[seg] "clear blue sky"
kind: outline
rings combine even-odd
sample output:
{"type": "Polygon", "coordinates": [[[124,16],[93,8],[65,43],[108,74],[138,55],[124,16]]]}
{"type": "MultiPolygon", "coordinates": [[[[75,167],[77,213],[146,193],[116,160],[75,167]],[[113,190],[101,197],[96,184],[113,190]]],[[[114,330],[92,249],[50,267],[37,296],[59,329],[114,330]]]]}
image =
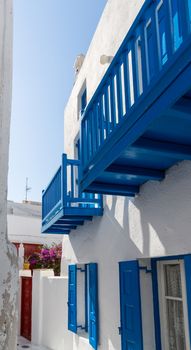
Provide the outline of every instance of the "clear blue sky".
{"type": "Polygon", "coordinates": [[[35,200],[41,200],[41,191],[47,185],[60,163],[63,150],[63,127],[64,107],[70,94],[74,79],[74,71],[73,67],[76,56],[80,53],[86,53],[92,37],[107,0],[14,0],[14,43],[13,74],[13,92],[9,172],[8,198],[15,201],[23,201],[25,194],[25,178],[29,177],[29,184],[32,188],[28,199],[35,200]]]}

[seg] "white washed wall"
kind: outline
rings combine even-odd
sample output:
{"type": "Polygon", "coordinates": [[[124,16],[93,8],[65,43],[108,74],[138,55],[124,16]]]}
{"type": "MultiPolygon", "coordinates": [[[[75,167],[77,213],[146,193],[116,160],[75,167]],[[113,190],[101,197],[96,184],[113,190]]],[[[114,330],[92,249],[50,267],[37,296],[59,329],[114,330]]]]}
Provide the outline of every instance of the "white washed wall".
{"type": "Polygon", "coordinates": [[[17,320],[17,306],[18,284],[18,276],[16,250],[8,241],[7,234],[7,224],[6,220],[7,202],[7,184],[8,162],[9,141],[11,106],[12,69],[12,0],[0,0],[0,175],[0,253],[0,333],[0,349],[7,350],[16,350],[17,320]]]}
{"type": "MultiPolygon", "coordinates": [[[[104,217],[96,218],[71,233],[63,238],[63,246],[65,258],[62,262],[62,271],[66,274],[67,263],[79,263],[98,262],[99,284],[100,350],[117,350],[121,348],[118,330],[120,317],[119,302],[119,283],[118,262],[140,258],[168,255],[191,253],[191,162],[184,161],[167,171],[166,178],[161,182],[150,182],[142,186],[139,196],[133,199],[122,197],[105,196],[104,217]]],[[[73,89],[65,111],[65,122],[64,131],[65,151],[71,158],[74,154],[74,147],[73,142],[79,130],[79,121],[77,121],[77,97],[86,78],[88,100],[90,99],[107,67],[100,65],[99,61],[101,54],[114,55],[143,2],[138,0],[109,0],[107,4],[79,75],[73,89]]],[[[143,319],[143,333],[145,349],[151,350],[155,349],[154,336],[154,328],[152,306],[152,290],[150,276],[141,272],[142,307],[143,319]]],[[[74,336],[73,349],[77,350],[92,349],[83,337],[74,336]]]]}
{"type": "Polygon", "coordinates": [[[33,273],[33,286],[32,295],[33,299],[32,304],[32,342],[35,344],[40,344],[54,350],[72,350],[73,338],[73,334],[67,331],[67,293],[68,277],[53,277],[53,271],[49,270],[35,270],[33,273]]]}
{"type": "Polygon", "coordinates": [[[74,148],[73,141],[78,133],[79,131],[79,120],[77,120],[78,113],[77,112],[78,105],[77,98],[86,79],[87,91],[87,99],[89,101],[108,67],[108,64],[102,65],[100,63],[100,56],[103,55],[114,56],[127,32],[136,16],[141,6],[144,2],[144,0],[107,0],[105,8],[89,48],[86,57],[72,91],[65,110],[64,121],[64,136],[65,152],[72,157],[74,156],[74,148]]]}
{"type": "Polygon", "coordinates": [[[8,224],[8,235],[9,239],[13,242],[30,243],[42,244],[46,244],[50,245],[54,242],[59,244],[62,240],[62,235],[58,235],[44,234],[41,233],[41,217],[37,218],[37,217],[24,216],[18,215],[9,215],[7,216],[8,224]]]}

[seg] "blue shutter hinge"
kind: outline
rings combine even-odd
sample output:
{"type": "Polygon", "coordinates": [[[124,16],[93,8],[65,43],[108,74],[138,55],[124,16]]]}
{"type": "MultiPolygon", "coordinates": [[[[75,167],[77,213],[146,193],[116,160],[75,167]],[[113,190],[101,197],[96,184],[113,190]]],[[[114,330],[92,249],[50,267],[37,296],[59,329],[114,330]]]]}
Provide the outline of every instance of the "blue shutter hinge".
{"type": "Polygon", "coordinates": [[[85,330],[87,328],[81,325],[79,325],[76,327],[82,329],[80,330],[85,330]]]}
{"type": "Polygon", "coordinates": [[[152,273],[152,269],[148,269],[148,267],[146,266],[139,266],[139,270],[143,270],[147,273],[152,273]]]}
{"type": "Polygon", "coordinates": [[[77,270],[79,270],[81,272],[85,272],[85,269],[81,268],[77,268],[77,270]]]}
{"type": "Polygon", "coordinates": [[[120,325],[118,328],[119,335],[123,334],[122,333],[122,327],[120,325]]]}

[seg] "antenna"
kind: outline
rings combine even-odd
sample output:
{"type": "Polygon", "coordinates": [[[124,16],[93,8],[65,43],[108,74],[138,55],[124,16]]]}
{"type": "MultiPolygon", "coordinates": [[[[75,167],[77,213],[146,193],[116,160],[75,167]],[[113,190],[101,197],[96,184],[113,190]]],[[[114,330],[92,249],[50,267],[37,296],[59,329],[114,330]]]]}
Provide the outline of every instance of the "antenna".
{"type": "Polygon", "coordinates": [[[25,195],[25,200],[27,203],[28,199],[28,193],[31,189],[32,188],[28,186],[28,176],[26,179],[25,195]]]}

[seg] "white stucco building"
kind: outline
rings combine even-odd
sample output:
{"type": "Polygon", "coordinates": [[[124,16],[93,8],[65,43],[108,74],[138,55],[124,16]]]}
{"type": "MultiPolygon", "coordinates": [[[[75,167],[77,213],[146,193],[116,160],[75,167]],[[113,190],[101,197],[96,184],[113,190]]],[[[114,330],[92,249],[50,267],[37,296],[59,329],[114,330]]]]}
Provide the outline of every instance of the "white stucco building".
{"type": "MultiPolygon", "coordinates": [[[[191,238],[190,234],[191,220],[190,210],[191,204],[191,163],[188,155],[179,152],[178,161],[172,162],[172,166],[167,166],[159,181],[155,180],[156,172],[152,172],[153,180],[144,181],[136,197],[104,195],[103,202],[104,214],[93,217],[93,221],[87,221],[63,237],[64,257],[62,261],[62,269],[63,279],[59,286],[63,291],[63,298],[60,304],[64,315],[69,314],[68,320],[63,316],[63,333],[58,333],[59,343],[43,335],[42,342],[56,350],[87,350],[92,348],[103,350],[189,350],[191,337],[191,238]]],[[[108,67],[112,57],[120,57],[120,52],[116,53],[141,9],[144,4],[141,15],[134,26],[134,32],[129,40],[138,37],[135,55],[133,49],[128,49],[131,54],[129,60],[136,59],[139,78],[139,95],[144,94],[144,72],[140,62],[139,42],[142,38],[143,32],[137,32],[136,26],[143,22],[147,42],[145,47],[148,51],[149,63],[150,25],[158,21],[155,29],[159,39],[160,52],[165,57],[167,30],[169,23],[163,22],[162,10],[168,20],[168,9],[172,11],[171,34],[175,37],[181,26],[181,16],[177,9],[183,4],[186,18],[191,18],[191,1],[160,1],[152,2],[141,0],[108,0],[101,18],[73,88],[65,110],[64,119],[64,151],[69,159],[76,159],[78,154],[76,146],[80,137],[81,112],[85,108],[85,119],[89,110],[94,111],[96,100],[102,93],[101,89],[106,88],[107,68],[112,80],[112,65],[108,67]]],[[[101,176],[97,179],[94,172],[94,182],[90,183],[89,172],[93,171],[99,157],[98,153],[86,169],[86,174],[81,182],[82,187],[88,177],[86,189],[90,192],[91,188],[102,181],[105,185],[105,190],[97,185],[99,193],[115,193],[116,182],[123,184],[123,173],[119,174],[118,180],[106,184],[108,178],[101,176]]],[[[148,156],[154,162],[159,153],[166,159],[175,156],[175,147],[156,149],[156,142],[149,152],[159,152],[152,156],[144,147],[142,168],[148,168],[148,156]]],[[[176,136],[177,140],[182,127],[186,139],[189,125],[183,127],[185,119],[189,121],[191,108],[189,91],[187,95],[187,112],[176,105],[180,122],[176,136]]],[[[130,62],[129,67],[129,89],[132,100],[132,91],[134,63],[130,62]]],[[[46,229],[57,233],[66,217],[65,211],[56,227],[54,218],[53,226],[46,229]]],[[[172,89],[165,101],[159,102],[162,107],[170,99],[177,101],[176,91],[172,89]]],[[[174,38],[174,52],[180,52],[183,38],[178,45],[174,38]]],[[[90,153],[93,153],[95,138],[91,137],[88,142],[92,144],[90,153]]],[[[110,154],[117,152],[111,138],[110,154]]],[[[86,129],[87,135],[96,133],[95,123],[92,130],[86,129]]],[[[136,156],[134,151],[127,153],[130,161],[136,156]]],[[[120,105],[117,96],[113,97],[119,109],[120,105]]],[[[134,174],[129,175],[130,182],[136,176],[134,167],[134,174]]],[[[165,68],[165,59],[161,64],[161,73],[165,68]]],[[[181,86],[178,76],[173,83],[181,86]]],[[[107,137],[107,131],[104,126],[103,139],[107,137]]],[[[162,85],[166,84],[165,77],[161,75],[162,85]]],[[[102,165],[105,161],[103,147],[102,152],[102,165]]],[[[50,288],[51,281],[46,280],[46,286],[50,288]]],[[[125,88],[121,86],[122,101],[125,88]]],[[[125,184],[122,189],[129,188],[135,188],[125,184]]],[[[190,58],[188,58],[186,67],[190,67],[190,58]]],[[[82,152],[86,150],[81,139],[82,152]]],[[[155,129],[156,139],[160,137],[155,129]]],[[[152,113],[157,115],[157,107],[152,113]]],[[[159,119],[158,128],[163,123],[159,119]]],[[[106,115],[106,103],[103,114],[106,115]]],[[[103,126],[107,122],[104,116],[103,126]]],[[[176,127],[172,121],[172,129],[176,127]]],[[[125,71],[124,64],[121,73],[125,71]]],[[[188,91],[191,87],[188,81],[188,91]]],[[[104,96],[102,103],[107,100],[104,96]]],[[[152,42],[151,48],[155,50],[152,42]]],[[[117,194],[120,187],[118,183],[117,194]]],[[[60,207],[54,217],[59,213],[60,207]]]]}
{"type": "Polygon", "coordinates": [[[0,348],[4,350],[12,350],[16,349],[17,322],[17,303],[18,281],[18,276],[16,250],[8,240],[7,235],[7,223],[6,219],[7,203],[7,183],[8,163],[9,141],[11,107],[12,68],[12,0],[1,0],[0,3],[0,167],[1,171],[0,190],[0,267],[0,348]]]}
{"type": "Polygon", "coordinates": [[[16,243],[21,244],[25,243],[31,244],[44,245],[45,244],[49,246],[54,243],[59,244],[62,240],[62,235],[57,235],[51,236],[47,234],[41,235],[41,213],[42,209],[41,207],[41,203],[31,201],[19,203],[9,200],[7,204],[7,210],[8,232],[8,237],[10,241],[16,243]]]}

